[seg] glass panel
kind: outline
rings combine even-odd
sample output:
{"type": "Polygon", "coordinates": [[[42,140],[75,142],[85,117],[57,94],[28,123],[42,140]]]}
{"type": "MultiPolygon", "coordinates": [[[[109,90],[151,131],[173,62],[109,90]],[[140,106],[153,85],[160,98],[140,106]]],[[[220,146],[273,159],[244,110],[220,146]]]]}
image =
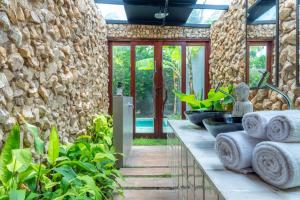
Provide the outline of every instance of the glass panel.
{"type": "Polygon", "coordinates": [[[123,91],[123,95],[126,96],[130,96],[130,50],[130,46],[113,46],[113,60],[112,58],[113,66],[113,94],[115,95],[119,83],[123,84],[122,85],[123,91]]]}
{"type": "Polygon", "coordinates": [[[163,128],[164,133],[167,133],[172,131],[172,129],[168,126],[167,121],[167,119],[181,119],[181,104],[179,99],[175,96],[174,91],[181,91],[181,64],[182,66],[181,59],[182,61],[181,54],[181,46],[163,46],[163,68],[164,90],[164,99],[163,128]]]}
{"type": "Polygon", "coordinates": [[[104,19],[109,20],[127,20],[127,18],[125,10],[123,5],[105,4],[97,4],[97,6],[100,10],[104,18],[104,19]]]}
{"type": "Polygon", "coordinates": [[[189,94],[195,94],[197,98],[197,99],[201,99],[205,93],[205,46],[187,46],[186,55],[186,93],[189,94]]]}
{"type": "Polygon", "coordinates": [[[252,87],[257,87],[257,85],[261,77],[261,72],[260,74],[259,70],[263,70],[263,71],[267,70],[267,61],[266,63],[267,57],[267,47],[265,46],[250,46],[249,55],[250,53],[249,60],[249,86],[252,87]]]}
{"type": "Polygon", "coordinates": [[[204,195],[204,199],[214,200],[218,200],[219,198],[218,199],[218,194],[216,190],[215,190],[213,186],[207,178],[205,176],[204,183],[204,189],[205,187],[204,195]]]}
{"type": "Polygon", "coordinates": [[[188,19],[186,23],[187,24],[211,24],[220,18],[225,12],[225,10],[221,10],[205,9],[193,9],[193,10],[188,19]]]}
{"type": "Polygon", "coordinates": [[[197,4],[201,4],[216,5],[229,5],[231,2],[231,0],[197,0],[197,4]]]}
{"type": "Polygon", "coordinates": [[[276,6],[274,6],[271,8],[266,12],[255,20],[256,21],[261,21],[272,20],[276,20],[276,6]]]}
{"type": "Polygon", "coordinates": [[[153,94],[154,86],[153,78],[154,78],[154,46],[136,46],[136,58],[135,81],[136,103],[136,133],[154,133],[154,102],[153,94]]]}

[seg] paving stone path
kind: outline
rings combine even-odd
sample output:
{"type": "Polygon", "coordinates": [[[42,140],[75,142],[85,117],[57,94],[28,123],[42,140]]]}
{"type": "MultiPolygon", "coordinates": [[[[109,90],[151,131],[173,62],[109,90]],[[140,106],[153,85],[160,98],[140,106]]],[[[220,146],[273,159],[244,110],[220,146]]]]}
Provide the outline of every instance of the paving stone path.
{"type": "Polygon", "coordinates": [[[177,194],[171,179],[171,173],[168,164],[167,146],[134,146],[130,154],[126,160],[125,168],[122,168],[121,171],[125,178],[125,181],[119,181],[124,189],[124,197],[118,196],[115,197],[114,200],[177,200],[177,194]]]}

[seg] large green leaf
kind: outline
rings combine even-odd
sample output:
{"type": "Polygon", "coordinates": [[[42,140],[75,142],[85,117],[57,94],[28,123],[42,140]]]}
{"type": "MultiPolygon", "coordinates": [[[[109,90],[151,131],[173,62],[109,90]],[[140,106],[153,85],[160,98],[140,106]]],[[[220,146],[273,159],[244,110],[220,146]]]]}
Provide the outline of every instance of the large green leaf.
{"type": "Polygon", "coordinates": [[[25,200],[25,198],[26,192],[23,190],[12,190],[10,191],[9,192],[9,200],[25,200]]]}
{"type": "Polygon", "coordinates": [[[25,123],[27,128],[32,135],[33,135],[34,139],[34,143],[35,149],[38,154],[43,154],[44,152],[44,142],[39,136],[39,131],[37,127],[32,125],[28,123],[25,123]]]}
{"type": "Polygon", "coordinates": [[[12,161],[11,163],[7,165],[7,169],[11,172],[13,173],[18,172],[18,173],[23,172],[29,167],[32,161],[32,155],[30,149],[15,149],[13,150],[12,151],[12,161]]]}
{"type": "Polygon", "coordinates": [[[92,199],[98,200],[102,200],[101,195],[99,187],[98,188],[93,178],[89,176],[85,175],[81,176],[78,176],[77,179],[78,179],[85,182],[86,184],[85,186],[81,188],[81,191],[84,192],[92,194],[95,197],[92,199]]]}
{"type": "Polygon", "coordinates": [[[56,163],[56,159],[58,158],[59,154],[59,138],[57,130],[55,127],[52,127],[49,140],[48,151],[48,162],[53,165],[56,163]]]}
{"type": "Polygon", "coordinates": [[[6,166],[11,162],[12,158],[12,150],[20,148],[20,129],[18,124],[14,125],[7,138],[1,152],[0,159],[0,179],[3,185],[6,186],[7,186],[8,182],[12,175],[7,169],[6,166]]]}

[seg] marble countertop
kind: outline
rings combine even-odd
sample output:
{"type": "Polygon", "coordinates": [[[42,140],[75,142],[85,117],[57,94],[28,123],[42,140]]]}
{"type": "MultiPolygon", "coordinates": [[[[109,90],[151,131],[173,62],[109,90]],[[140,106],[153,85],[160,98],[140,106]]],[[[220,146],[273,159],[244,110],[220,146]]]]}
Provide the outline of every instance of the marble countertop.
{"type": "Polygon", "coordinates": [[[217,155],[214,148],[215,138],[206,130],[198,127],[185,120],[169,120],[170,125],[181,142],[185,145],[201,168],[203,172],[223,197],[227,200],[300,200],[300,187],[287,190],[281,190],[271,186],[264,182],[254,173],[246,175],[233,172],[224,168],[217,155]]]}

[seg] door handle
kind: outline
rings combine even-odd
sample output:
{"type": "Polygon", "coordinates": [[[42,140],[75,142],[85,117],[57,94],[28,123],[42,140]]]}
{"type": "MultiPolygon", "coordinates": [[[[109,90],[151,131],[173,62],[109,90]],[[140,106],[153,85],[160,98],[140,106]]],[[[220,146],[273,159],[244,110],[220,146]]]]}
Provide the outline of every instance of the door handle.
{"type": "Polygon", "coordinates": [[[127,106],[133,108],[135,106],[131,103],[128,103],[127,106]]]}

